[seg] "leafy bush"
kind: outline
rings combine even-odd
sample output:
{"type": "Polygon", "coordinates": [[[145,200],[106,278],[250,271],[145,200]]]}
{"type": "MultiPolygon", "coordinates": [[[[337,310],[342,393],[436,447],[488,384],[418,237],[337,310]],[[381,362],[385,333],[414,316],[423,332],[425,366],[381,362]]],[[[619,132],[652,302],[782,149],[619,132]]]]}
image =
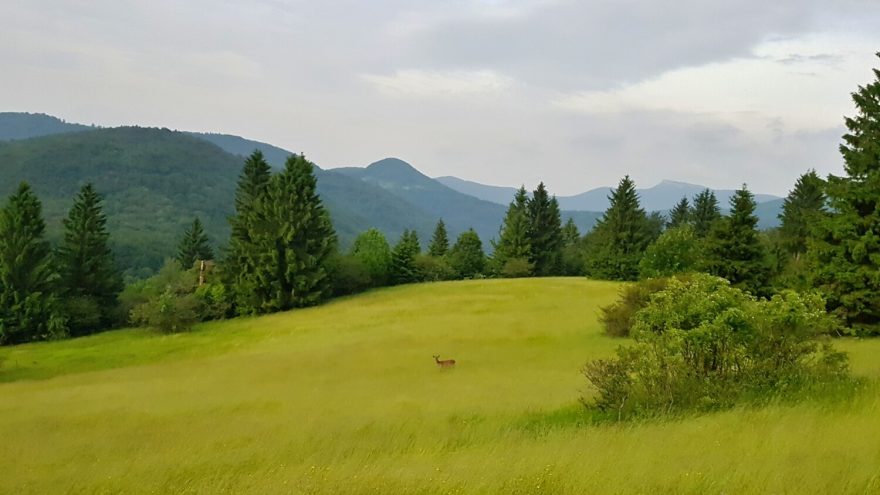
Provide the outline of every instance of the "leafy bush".
{"type": "Polygon", "coordinates": [[[457,278],[457,273],[452,267],[448,259],[444,256],[440,256],[424,255],[420,254],[415,257],[414,262],[414,266],[422,281],[430,282],[435,281],[453,280],[457,278]]]}
{"type": "Polygon", "coordinates": [[[847,360],[845,354],[834,351],[829,344],[820,342],[819,338],[832,323],[824,310],[824,302],[819,295],[785,291],[768,300],[757,300],[748,294],[731,286],[726,280],[706,275],[695,275],[688,280],[670,279],[666,288],[651,296],[649,304],[636,313],[632,333],[636,343],[618,348],[616,358],[589,362],[582,371],[597,391],[597,396],[588,404],[618,417],[663,414],[691,410],[701,411],[729,407],[741,402],[792,393],[805,387],[837,381],[847,376],[847,360]]]}
{"type": "Polygon", "coordinates": [[[647,305],[651,296],[665,288],[667,283],[667,279],[648,279],[626,285],[621,291],[618,301],[601,309],[599,319],[608,335],[614,337],[626,337],[630,335],[630,331],[634,323],[635,314],[647,305]]]}
{"type": "Polygon", "coordinates": [[[641,277],[645,278],[658,277],[665,277],[694,270],[702,257],[702,248],[701,241],[696,235],[693,228],[688,224],[665,231],[653,244],[648,247],[643,258],[639,261],[639,269],[641,277]]]}
{"type": "Polygon", "coordinates": [[[500,275],[505,278],[517,278],[528,277],[532,275],[534,271],[534,264],[525,258],[518,257],[507,260],[501,268],[500,275]]]}
{"type": "Polygon", "coordinates": [[[365,290],[369,288],[373,285],[374,281],[369,269],[358,256],[350,255],[336,255],[330,259],[328,263],[330,282],[332,289],[334,295],[338,296],[354,294],[365,290]]]}
{"type": "Polygon", "coordinates": [[[184,331],[200,320],[197,310],[199,305],[198,300],[194,293],[179,293],[169,287],[158,296],[134,308],[131,317],[134,323],[153,328],[166,333],[184,331]]]}

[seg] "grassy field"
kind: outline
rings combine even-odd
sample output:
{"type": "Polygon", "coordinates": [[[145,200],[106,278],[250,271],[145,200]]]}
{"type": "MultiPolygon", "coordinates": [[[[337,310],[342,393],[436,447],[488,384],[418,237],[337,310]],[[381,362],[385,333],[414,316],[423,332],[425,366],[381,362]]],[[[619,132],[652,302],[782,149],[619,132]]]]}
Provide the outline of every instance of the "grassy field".
{"type": "Polygon", "coordinates": [[[820,401],[737,410],[685,419],[627,424],[590,425],[577,401],[586,385],[578,370],[588,359],[609,355],[620,342],[603,336],[596,320],[598,308],[614,300],[618,285],[577,279],[533,279],[430,284],[381,290],[307,310],[203,325],[192,333],[164,336],[133,329],[87,338],[0,350],[0,493],[524,493],[728,493],[880,493],[880,353],[880,341],[843,341],[838,344],[851,352],[855,372],[870,378],[870,385],[852,401],[820,401]],[[430,357],[435,353],[458,360],[456,370],[440,371],[430,357]]]}

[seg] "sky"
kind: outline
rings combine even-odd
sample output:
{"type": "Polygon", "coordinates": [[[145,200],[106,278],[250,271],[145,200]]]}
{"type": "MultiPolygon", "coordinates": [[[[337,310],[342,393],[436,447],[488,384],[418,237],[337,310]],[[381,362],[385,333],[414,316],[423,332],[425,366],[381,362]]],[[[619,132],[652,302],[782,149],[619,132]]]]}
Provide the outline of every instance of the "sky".
{"type": "Polygon", "coordinates": [[[803,171],[843,174],[838,147],[845,117],[854,114],[850,93],[875,79],[871,69],[880,66],[880,0],[582,0],[374,0],[368,1],[210,0],[0,0],[0,111],[44,112],[70,121],[104,126],[135,125],[236,134],[302,153],[322,167],[362,166],[388,156],[400,157],[430,176],[452,175],[488,184],[533,187],[542,180],[554,194],[567,195],[616,183],[627,173],[643,188],[665,179],[695,183],[716,188],[736,188],[745,183],[755,192],[784,195],[803,171]]]}

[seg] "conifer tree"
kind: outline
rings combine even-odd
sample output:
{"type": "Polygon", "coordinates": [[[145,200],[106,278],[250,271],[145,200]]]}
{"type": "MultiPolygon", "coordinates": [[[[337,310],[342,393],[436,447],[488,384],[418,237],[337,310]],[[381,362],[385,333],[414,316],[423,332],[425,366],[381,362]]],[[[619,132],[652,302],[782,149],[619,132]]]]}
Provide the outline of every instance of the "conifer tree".
{"type": "Polygon", "coordinates": [[[675,228],[690,223],[692,219],[692,212],[687,197],[682,197],[681,199],[670,212],[670,218],[666,228],[675,228]]]}
{"type": "Polygon", "coordinates": [[[709,273],[728,279],[732,285],[756,295],[763,295],[769,282],[770,272],[765,250],[760,240],[757,228],[758,219],[754,213],[756,205],[753,194],[743,185],[742,189],[738,190],[731,199],[731,215],[715,222],[706,241],[706,251],[705,268],[709,273]]]}
{"type": "Polygon", "coordinates": [[[626,175],[609,197],[610,205],[596,225],[589,237],[588,250],[586,254],[588,274],[594,277],[615,280],[634,280],[638,277],[639,269],[638,264],[651,239],[648,218],[641,206],[634,182],[626,175]]]}
{"type": "Polygon", "coordinates": [[[720,219],[721,215],[717,199],[713,191],[706,189],[694,198],[694,206],[692,212],[692,219],[695,233],[698,238],[703,238],[707,236],[712,228],[714,223],[720,219]]]}
{"type": "Polygon", "coordinates": [[[415,258],[420,252],[420,245],[416,231],[406,229],[392,251],[391,272],[391,282],[394,284],[404,284],[418,282],[420,277],[415,265],[415,258]]]}
{"type": "Polygon", "coordinates": [[[82,187],[64,222],[64,239],[55,256],[60,276],[60,293],[68,320],[70,334],[81,336],[113,325],[114,311],[118,303],[117,298],[123,286],[121,277],[108,244],[109,235],[106,228],[106,217],[102,210],[102,199],[90,182],[82,187]]]}
{"type": "Polygon", "coordinates": [[[562,230],[563,244],[565,246],[569,246],[577,244],[580,239],[580,233],[573,219],[574,218],[569,217],[562,230]]]}
{"type": "Polygon", "coordinates": [[[498,241],[491,240],[494,250],[492,257],[492,267],[495,272],[500,273],[506,264],[512,260],[521,260],[528,268],[532,254],[530,235],[528,204],[528,193],[523,185],[516,193],[513,200],[509,205],[502,225],[500,229],[498,241]]]}
{"type": "Polygon", "coordinates": [[[537,276],[543,276],[556,275],[560,273],[563,242],[560,211],[556,197],[550,197],[542,181],[527,201],[529,236],[531,251],[531,261],[534,265],[534,271],[537,276]]]}
{"type": "Polygon", "coordinates": [[[485,266],[485,255],[482,247],[482,243],[477,233],[472,228],[459,235],[456,242],[450,251],[450,263],[455,271],[463,278],[472,278],[477,275],[482,273],[485,266]]]}
{"type": "Polygon", "coordinates": [[[814,283],[826,294],[829,309],[843,318],[846,324],[858,334],[880,334],[880,219],[880,70],[873,69],[875,80],[851,94],[858,114],[844,120],[848,131],[840,148],[844,161],[846,176],[829,176],[826,190],[831,213],[818,223],[816,238],[809,247],[814,283]]]}
{"type": "Polygon", "coordinates": [[[816,174],[815,169],[797,178],[794,188],[784,200],[782,212],[778,215],[781,222],[779,232],[782,239],[782,243],[788,253],[797,258],[806,251],[807,241],[811,234],[811,230],[820,219],[825,211],[825,181],[816,174]]]}
{"type": "Polygon", "coordinates": [[[45,224],[42,218],[42,205],[27,183],[21,183],[0,212],[0,344],[13,344],[66,334],[66,325],[57,308],[58,275],[53,268],[49,243],[44,238],[45,224]]]}
{"type": "Polygon", "coordinates": [[[449,248],[448,236],[445,224],[441,218],[437,223],[429,246],[428,253],[430,256],[439,257],[446,255],[449,248]]]}
{"type": "Polygon", "coordinates": [[[177,259],[183,269],[187,270],[193,267],[196,261],[204,261],[213,259],[213,251],[200,219],[196,217],[190,227],[186,229],[178,245],[178,250],[177,259]]]}

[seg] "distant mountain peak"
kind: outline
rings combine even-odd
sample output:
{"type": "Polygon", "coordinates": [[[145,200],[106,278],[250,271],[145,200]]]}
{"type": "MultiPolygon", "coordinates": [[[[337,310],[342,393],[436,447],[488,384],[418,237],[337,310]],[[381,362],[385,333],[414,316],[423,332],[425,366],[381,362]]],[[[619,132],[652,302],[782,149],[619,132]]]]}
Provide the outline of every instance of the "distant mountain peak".
{"type": "Polygon", "coordinates": [[[393,157],[388,157],[372,163],[365,168],[376,170],[390,170],[414,172],[418,172],[417,169],[407,162],[399,158],[393,157]]]}

